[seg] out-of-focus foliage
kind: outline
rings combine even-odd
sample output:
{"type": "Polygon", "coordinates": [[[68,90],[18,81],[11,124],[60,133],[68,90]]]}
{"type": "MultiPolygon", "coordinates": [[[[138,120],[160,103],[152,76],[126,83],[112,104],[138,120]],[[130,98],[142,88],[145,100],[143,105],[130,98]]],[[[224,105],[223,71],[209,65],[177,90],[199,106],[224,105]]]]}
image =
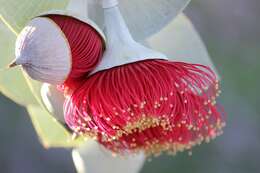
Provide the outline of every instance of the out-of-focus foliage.
{"type": "Polygon", "coordinates": [[[36,106],[28,106],[27,108],[29,113],[31,117],[32,122],[39,136],[42,143],[46,148],[53,147],[75,147],[79,146],[82,142],[82,140],[74,140],[69,132],[66,131],[58,122],[54,120],[50,114],[44,109],[42,107],[36,106]]]}
{"type": "Polygon", "coordinates": [[[195,29],[189,18],[184,15],[185,14],[180,14],[159,32],[155,34],[146,40],[149,46],[156,50],[160,51],[167,55],[168,59],[175,61],[179,61],[191,63],[197,63],[205,65],[215,69],[211,59],[205,46],[199,35],[195,29]]]}
{"type": "Polygon", "coordinates": [[[29,88],[27,84],[20,68],[9,69],[5,69],[10,62],[14,59],[14,47],[16,36],[4,25],[2,21],[0,21],[0,70],[0,92],[7,96],[16,102],[22,105],[34,104],[38,104],[37,103],[29,88]]]}
{"type": "MultiPolygon", "coordinates": [[[[180,13],[181,13],[191,0],[118,0],[120,9],[123,16],[134,38],[138,41],[142,40],[148,37],[161,30],[166,25],[170,22],[180,13]]],[[[100,9],[100,4],[101,0],[88,0],[89,4],[89,17],[95,21],[102,29],[103,17],[103,11],[101,7],[100,9]]]]}
{"type": "Polygon", "coordinates": [[[64,9],[68,3],[68,0],[0,0],[0,14],[1,19],[5,21],[8,26],[14,31],[12,32],[18,32],[22,30],[22,29],[29,20],[43,12],[48,11],[52,9],[64,9]]]}

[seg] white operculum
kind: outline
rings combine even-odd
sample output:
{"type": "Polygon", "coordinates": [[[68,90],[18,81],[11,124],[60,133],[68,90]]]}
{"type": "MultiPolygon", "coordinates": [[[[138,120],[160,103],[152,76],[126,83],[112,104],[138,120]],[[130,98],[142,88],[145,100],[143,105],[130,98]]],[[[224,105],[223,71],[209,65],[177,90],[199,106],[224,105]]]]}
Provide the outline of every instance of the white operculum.
{"type": "Polygon", "coordinates": [[[161,53],[151,49],[147,48],[140,44],[135,41],[134,40],[131,35],[122,16],[115,0],[104,0],[103,3],[104,12],[105,26],[105,33],[107,37],[107,49],[105,53],[101,62],[93,73],[106,69],[112,68],[113,67],[122,65],[147,59],[167,59],[165,55],[161,53]]]}
{"type": "Polygon", "coordinates": [[[145,161],[145,157],[143,153],[136,155],[138,154],[132,155],[130,154],[127,156],[122,157],[118,156],[113,156],[113,153],[112,153],[104,148],[99,144],[95,141],[89,140],[85,145],[78,149],[75,149],[72,153],[74,163],[78,172],[79,173],[139,173],[141,170],[145,161]]]}
{"type": "Polygon", "coordinates": [[[67,77],[70,71],[71,67],[71,57],[70,48],[68,43],[59,27],[55,23],[49,19],[44,17],[37,17],[29,22],[19,35],[16,42],[16,50],[15,48],[16,59],[15,61],[16,65],[22,65],[23,69],[27,72],[30,77],[36,80],[52,84],[62,84],[67,77]]]}

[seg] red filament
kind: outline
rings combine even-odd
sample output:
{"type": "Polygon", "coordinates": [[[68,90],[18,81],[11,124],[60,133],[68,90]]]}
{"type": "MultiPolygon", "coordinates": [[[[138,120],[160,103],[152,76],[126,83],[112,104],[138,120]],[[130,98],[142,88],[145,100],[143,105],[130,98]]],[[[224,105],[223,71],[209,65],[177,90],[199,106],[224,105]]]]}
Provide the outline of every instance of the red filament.
{"type": "Polygon", "coordinates": [[[104,50],[104,46],[102,38],[98,32],[88,24],[81,21],[75,18],[61,15],[48,15],[48,17],[54,21],[60,28],[63,32],[70,46],[72,59],[72,67],[69,75],[63,85],[59,86],[65,90],[72,90],[72,91],[80,85],[84,78],[86,78],[91,71],[95,68],[100,61],[104,50]]]}
{"type": "Polygon", "coordinates": [[[133,152],[142,150],[152,154],[164,151],[170,151],[174,153],[181,150],[188,149],[192,146],[206,140],[212,139],[221,133],[221,130],[224,125],[223,118],[216,104],[216,97],[220,94],[219,85],[216,76],[212,70],[205,66],[197,64],[191,64],[180,62],[170,62],[166,60],[146,60],[120,66],[107,70],[101,71],[89,77],[81,87],[77,89],[65,103],[65,119],[68,125],[78,134],[85,135],[97,138],[106,147],[115,152],[122,152],[129,151],[133,152]]]}

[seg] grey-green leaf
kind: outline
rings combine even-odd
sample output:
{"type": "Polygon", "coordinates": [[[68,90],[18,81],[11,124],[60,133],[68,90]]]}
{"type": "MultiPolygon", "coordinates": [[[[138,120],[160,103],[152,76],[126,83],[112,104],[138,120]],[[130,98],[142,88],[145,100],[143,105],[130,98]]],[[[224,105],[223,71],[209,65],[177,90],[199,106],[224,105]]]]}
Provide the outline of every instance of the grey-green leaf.
{"type": "Polygon", "coordinates": [[[78,139],[76,140],[72,139],[72,135],[65,129],[63,128],[61,124],[54,119],[43,107],[37,106],[28,106],[27,108],[31,118],[33,124],[42,143],[46,148],[55,147],[76,147],[83,143],[83,139],[78,139]]]}
{"type": "Polygon", "coordinates": [[[205,46],[202,40],[191,22],[184,14],[180,14],[178,17],[171,22],[164,28],[161,31],[147,39],[146,42],[149,46],[156,50],[160,51],[167,55],[168,58],[175,61],[181,61],[191,63],[197,63],[205,65],[210,67],[216,71],[211,59],[205,46]]]}
{"type": "Polygon", "coordinates": [[[5,95],[13,100],[17,103],[23,105],[33,104],[37,104],[37,103],[29,88],[20,68],[19,67],[12,69],[6,69],[7,65],[14,59],[14,46],[16,37],[0,20],[0,54],[1,52],[0,61],[0,92],[1,92],[5,95]]]}
{"type": "MultiPolygon", "coordinates": [[[[191,0],[119,0],[120,9],[131,32],[136,40],[141,40],[157,32],[161,29],[177,16],[186,6],[191,0]]],[[[98,0],[89,0],[89,16],[102,27],[103,19],[103,12],[98,3],[98,0]]]]}
{"type": "Polygon", "coordinates": [[[46,11],[48,11],[54,9],[64,9],[68,3],[68,0],[0,0],[0,4],[1,4],[0,8],[0,12],[1,18],[13,31],[17,33],[20,32],[27,22],[34,17],[46,11]]]}

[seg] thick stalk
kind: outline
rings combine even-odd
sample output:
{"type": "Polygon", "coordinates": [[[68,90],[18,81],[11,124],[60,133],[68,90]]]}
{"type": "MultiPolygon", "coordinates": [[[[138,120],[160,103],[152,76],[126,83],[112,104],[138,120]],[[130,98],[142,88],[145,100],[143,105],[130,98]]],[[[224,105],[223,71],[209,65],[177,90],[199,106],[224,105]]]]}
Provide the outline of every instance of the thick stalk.
{"type": "Polygon", "coordinates": [[[142,168],[145,161],[145,157],[144,154],[135,154],[137,155],[130,154],[126,156],[122,157],[118,156],[113,156],[111,152],[107,150],[100,145],[94,141],[89,140],[86,144],[86,145],[81,147],[81,148],[73,150],[72,155],[74,163],[78,173],[139,173],[142,168]]]}

